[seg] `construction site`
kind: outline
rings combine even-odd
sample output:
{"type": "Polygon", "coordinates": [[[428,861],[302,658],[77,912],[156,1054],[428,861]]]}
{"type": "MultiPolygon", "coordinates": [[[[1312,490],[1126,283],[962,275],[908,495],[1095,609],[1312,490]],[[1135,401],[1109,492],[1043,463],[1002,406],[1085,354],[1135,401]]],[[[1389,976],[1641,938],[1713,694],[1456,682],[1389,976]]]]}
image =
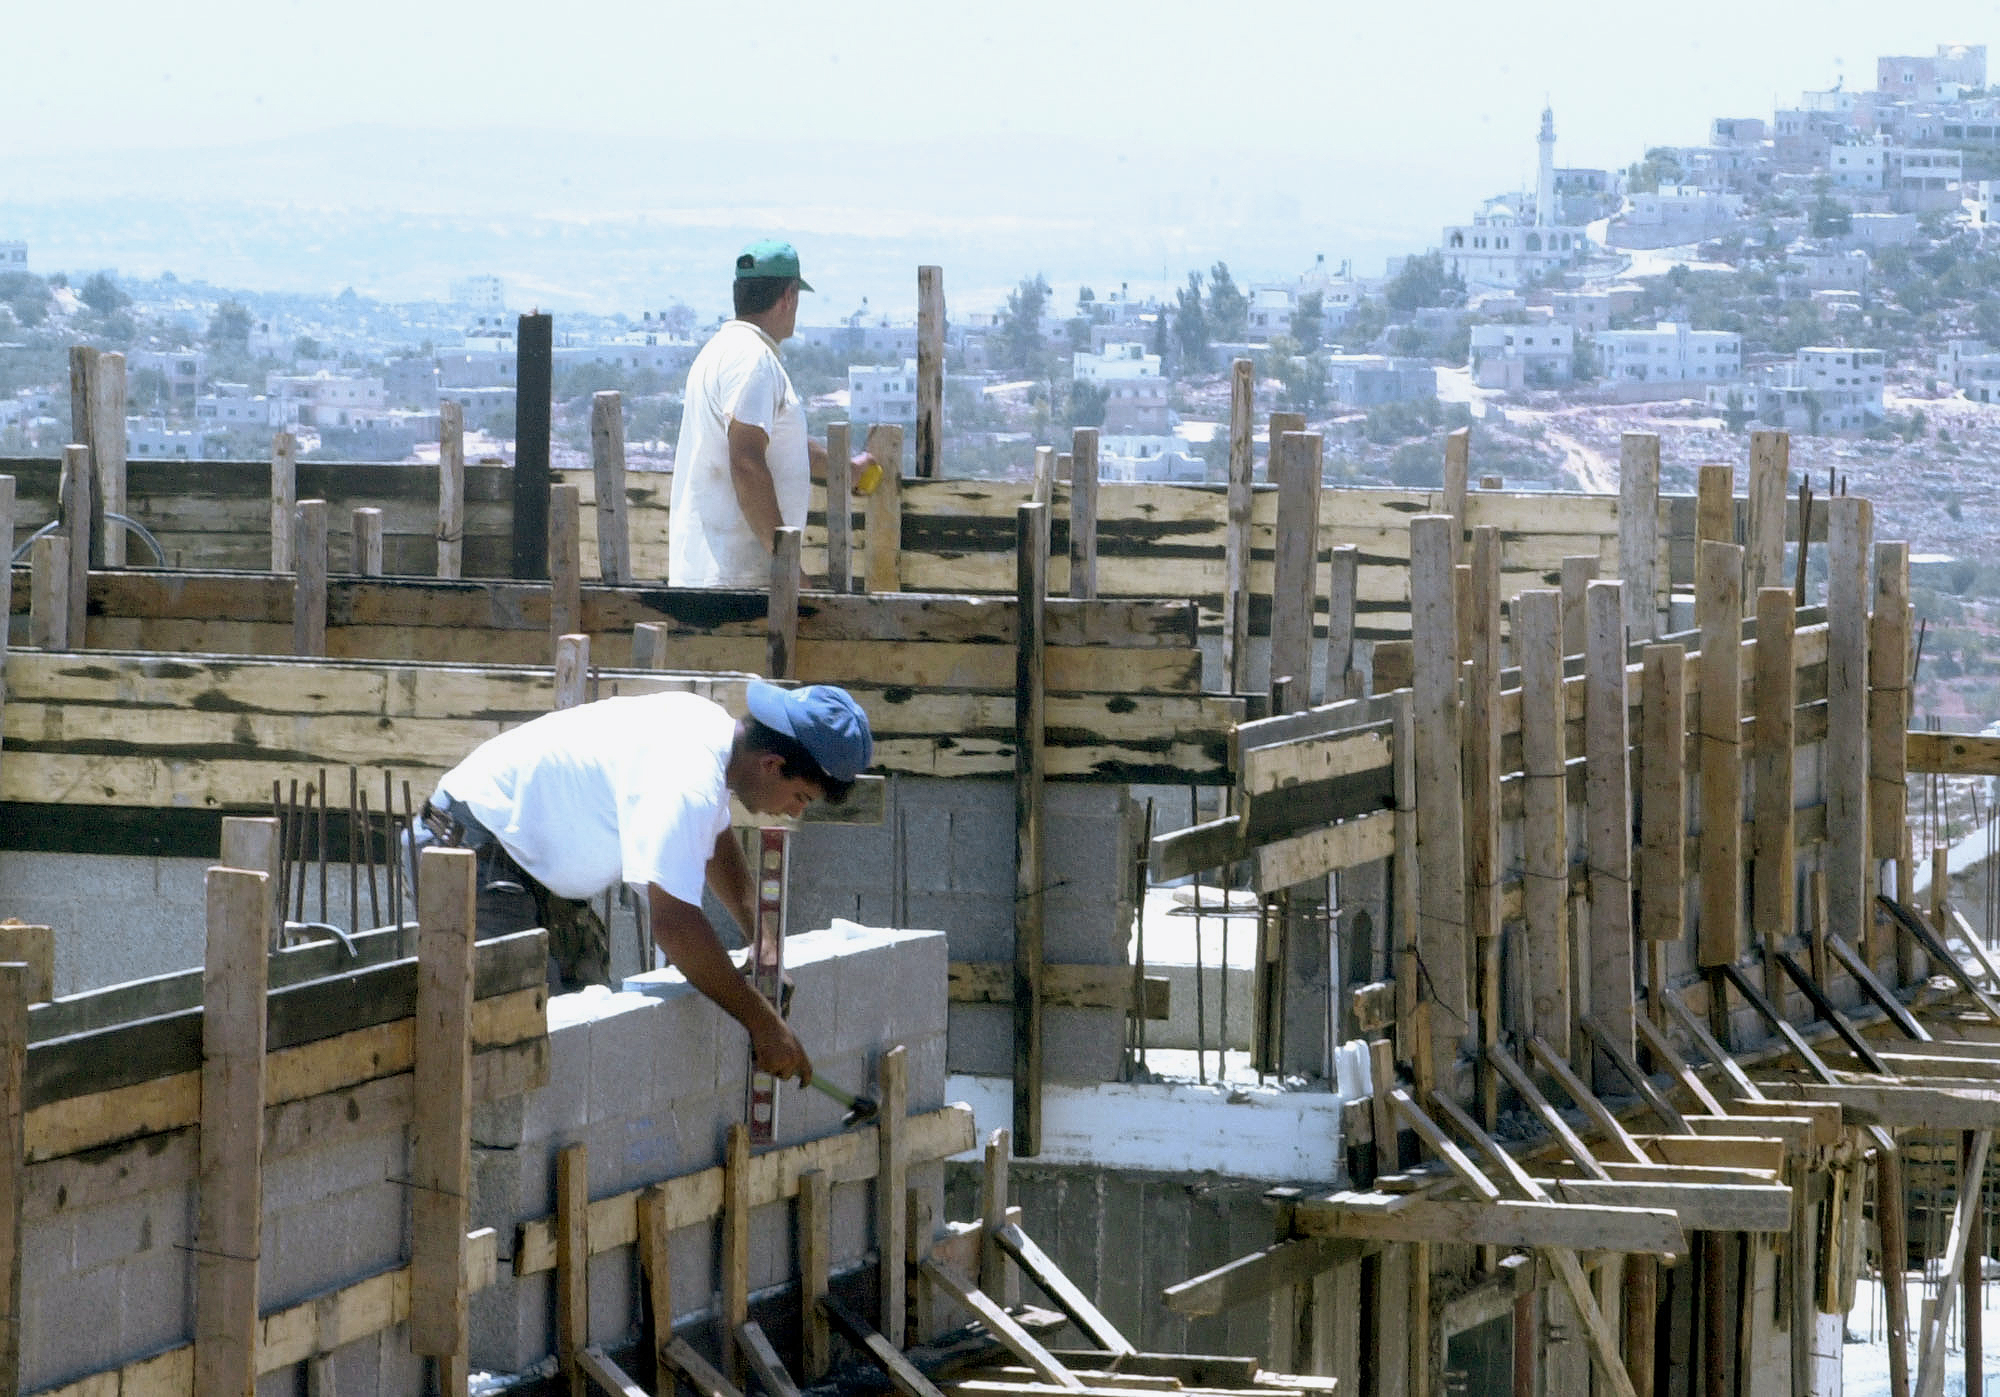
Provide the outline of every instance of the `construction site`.
{"type": "Polygon", "coordinates": [[[1908,541],[1876,537],[1869,499],[1801,482],[1782,432],[1757,432],[1745,461],[1668,462],[1697,492],[1664,494],[1659,437],[1623,435],[1614,494],[1511,492],[1450,436],[1439,490],[1323,488],[1322,441],[1289,413],[1255,414],[1250,361],[1234,366],[1226,485],[1100,484],[1093,428],[1013,481],[954,479],[942,441],[943,274],[920,268],[916,426],[836,425],[806,528],[779,530],[766,590],[666,588],[668,474],[626,471],[619,394],[595,395],[590,470],[549,467],[550,317],[520,318],[516,459],[471,465],[449,402],[436,466],[303,463],[281,433],[267,462],[126,460],[123,356],[71,352],[73,434],[61,459],[0,460],[0,517],[12,547],[0,702],[0,1393],[68,1397],[531,1392],[859,1397],[1483,1396],[1834,1397],[1860,1293],[1879,1285],[1893,1397],[1981,1392],[1991,1143],[2000,1112],[2000,965],[1913,837],[1922,778],[2000,776],[2000,740],[1916,729],[1908,541]],[[401,851],[439,776],[482,740],[544,712],[617,695],[690,690],[740,714],[752,678],[843,685],[871,720],[875,762],[846,802],[773,827],[737,812],[759,888],[744,964],[848,1102],[761,1077],[739,1029],[657,954],[630,897],[606,896],[614,986],[552,995],[546,930],[475,939],[473,854],[401,851]],[[864,495],[847,474],[861,449],[892,468],[864,495]]]}

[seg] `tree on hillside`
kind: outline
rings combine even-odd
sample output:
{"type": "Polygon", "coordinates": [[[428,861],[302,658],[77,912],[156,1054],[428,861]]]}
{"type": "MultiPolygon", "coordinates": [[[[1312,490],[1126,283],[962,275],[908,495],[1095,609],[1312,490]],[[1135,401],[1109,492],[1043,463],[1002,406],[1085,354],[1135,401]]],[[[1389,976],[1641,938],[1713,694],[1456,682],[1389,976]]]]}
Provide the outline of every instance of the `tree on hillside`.
{"type": "Polygon", "coordinates": [[[101,315],[108,315],[131,304],[131,297],[120,288],[112,277],[101,271],[91,275],[81,288],[80,297],[89,308],[101,315]]]}
{"type": "Polygon", "coordinates": [[[1301,295],[1291,318],[1291,337],[1297,342],[1300,352],[1310,355],[1320,349],[1324,334],[1324,300],[1322,292],[1314,291],[1301,295]]]}
{"type": "Polygon", "coordinates": [[[1044,354],[1041,320],[1051,289],[1045,278],[1038,273],[1030,278],[1024,278],[1013,292],[1009,293],[998,336],[1002,367],[1024,376],[1038,376],[1044,354]]]}
{"type": "Polygon", "coordinates": [[[16,322],[22,327],[33,328],[40,325],[47,319],[50,297],[47,284],[36,276],[23,272],[0,272],[0,301],[10,309],[16,322]]]}
{"type": "Polygon", "coordinates": [[[1203,302],[1202,279],[1200,273],[1190,271],[1186,287],[1177,292],[1177,304],[1174,316],[1174,332],[1185,365],[1193,370],[1206,369],[1211,333],[1203,302]]]}
{"type": "Polygon", "coordinates": [[[220,303],[212,315],[207,329],[206,338],[211,348],[219,352],[231,352],[247,354],[249,337],[253,322],[249,310],[239,302],[232,299],[220,303]]]}
{"type": "Polygon", "coordinates": [[[1408,313],[1426,307],[1463,305],[1465,298],[1465,286],[1462,276],[1456,271],[1447,272],[1441,252],[1435,252],[1409,257],[1396,277],[1389,284],[1383,293],[1391,312],[1408,313]]]}
{"type": "Polygon", "coordinates": [[[1207,326],[1211,340],[1226,343],[1241,343],[1248,334],[1248,298],[1235,283],[1226,263],[1219,260],[1211,267],[1206,305],[1207,326]]]}

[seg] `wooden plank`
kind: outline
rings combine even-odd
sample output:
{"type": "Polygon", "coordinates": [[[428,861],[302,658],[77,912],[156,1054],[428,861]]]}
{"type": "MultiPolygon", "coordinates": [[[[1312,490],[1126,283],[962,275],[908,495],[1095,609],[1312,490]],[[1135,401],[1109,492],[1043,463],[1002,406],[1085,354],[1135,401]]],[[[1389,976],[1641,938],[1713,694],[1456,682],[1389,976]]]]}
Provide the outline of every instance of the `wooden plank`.
{"type": "Polygon", "coordinates": [[[1016,870],[1014,907],[1013,1138],[1019,1154],[1029,1158],[1040,1152],[1043,1085],[1043,1022],[1042,977],[1045,897],[1044,748],[1046,729],[1042,600],[1046,595],[1049,543],[1046,505],[1022,505],[1017,518],[1017,624],[1014,747],[1016,870]]]}
{"type": "Polygon", "coordinates": [[[1326,665],[1322,691],[1326,702],[1360,698],[1363,687],[1362,676],[1355,662],[1355,646],[1359,551],[1354,545],[1342,544],[1332,548],[1329,573],[1326,665]]]}
{"type": "Polygon", "coordinates": [[[2000,775],[2000,737],[1954,733],[1911,731],[1905,734],[1906,769],[1913,773],[1937,773],[1951,775],[2000,775]]]}
{"type": "Polygon", "coordinates": [[[626,584],[633,581],[627,520],[626,465],[622,396],[617,390],[601,390],[592,395],[590,426],[593,474],[595,478],[596,532],[599,577],[607,584],[626,584]]]}
{"type": "Polygon", "coordinates": [[[1829,612],[1827,728],[1824,771],[1829,837],[1824,863],[1827,889],[1828,929],[1862,948],[1872,966],[1884,965],[1886,945],[1869,905],[1867,877],[1868,854],[1867,603],[1867,572],[1872,515],[1869,503],[1858,496],[1828,499],[1829,612]]]}
{"type": "MultiPolygon", "coordinates": [[[[578,1364],[583,1375],[611,1397],[650,1397],[640,1385],[625,1373],[598,1347],[590,1346],[578,1353],[578,1364]]],[[[770,1387],[770,1397],[796,1397],[796,1387],[786,1393],[770,1387]]]]}
{"type": "Polygon", "coordinates": [[[1503,1199],[1493,1202],[1425,1198],[1392,1212],[1364,1212],[1313,1199],[1298,1202],[1297,1228],[1303,1235],[1344,1237],[1360,1240],[1510,1247],[1564,1247],[1612,1251],[1639,1251],[1661,1254],[1685,1254],[1686,1240],[1676,1216],[1670,1211],[1503,1199]]]}
{"type": "MultiPolygon", "coordinates": [[[[1634,995],[1631,878],[1630,772],[1627,766],[1629,706],[1624,642],[1623,585],[1618,581],[1601,581],[1588,584],[1585,704],[1586,786],[1586,846],[1589,869],[1589,1009],[1629,1051],[1634,995]]],[[[1604,1081],[1604,1063],[1592,1080],[1604,1081]]]]}
{"type": "Polygon", "coordinates": [[[994,1235],[998,1244],[1073,1322],[1086,1339],[1109,1353],[1133,1353],[1138,1351],[1018,1225],[1009,1223],[1001,1226],[994,1235]]]}
{"type": "Polygon", "coordinates": [[[90,447],[71,445],[63,449],[62,533],[67,545],[68,576],[65,597],[68,605],[66,631],[71,645],[80,649],[84,647],[87,616],[88,578],[92,533],[92,513],[95,497],[90,447]]]}
{"type": "Polygon", "coordinates": [[[1736,543],[1736,515],[1733,494],[1733,467],[1727,464],[1711,463],[1698,467],[1696,506],[1696,535],[1697,554],[1701,542],[1717,542],[1731,544],[1736,543]]]}
{"type": "Polygon", "coordinates": [[[352,511],[350,534],[350,570],[358,576],[380,576],[383,569],[383,556],[382,511],[375,507],[361,507],[352,511]]]}
{"type": "Polygon", "coordinates": [[[440,426],[439,431],[440,457],[436,523],[437,577],[456,580],[462,573],[465,523],[465,472],[462,405],[442,396],[439,405],[440,426]]]}
{"type": "Polygon", "coordinates": [[[915,475],[923,480],[941,476],[946,308],[941,265],[920,265],[918,269],[915,475]]]}
{"type": "Polygon", "coordinates": [[[553,317],[534,311],[517,319],[516,440],[512,495],[513,509],[509,575],[521,580],[551,577],[551,561],[547,555],[552,474],[550,468],[550,426],[553,379],[553,317]]]}
{"type": "Polygon", "coordinates": [[[588,1261],[591,1253],[588,1226],[590,1210],[586,1145],[579,1143],[562,1147],[557,1156],[556,1303],[558,1372],[567,1386],[570,1397],[585,1397],[584,1375],[577,1362],[578,1353],[588,1344],[589,1330],[588,1294],[588,1261]]]}
{"type": "Polygon", "coordinates": [[[998,1232],[1007,1222],[1009,1206],[1009,1159],[1011,1151],[1010,1134],[1005,1128],[997,1128],[989,1136],[984,1147],[980,1198],[981,1220],[981,1241],[979,1250],[978,1281],[981,1288],[1009,1307],[1019,1305],[1019,1275],[998,1243],[998,1232]]]}
{"type": "MultiPolygon", "coordinates": [[[[664,1186],[656,1185],[641,1191],[637,1204],[637,1249],[645,1290],[646,1307],[654,1339],[653,1353],[657,1371],[664,1373],[668,1366],[664,1355],[674,1336],[674,1314],[666,1191],[664,1186]]],[[[806,1220],[802,1193],[800,1244],[803,1251],[806,1244],[806,1220]]],[[[802,1285],[807,1272],[801,1267],[802,1285]]]]}
{"type": "Polygon", "coordinates": [[[1302,432],[1288,432],[1272,443],[1273,478],[1279,485],[1277,553],[1274,562],[1272,604],[1271,679],[1293,678],[1296,707],[1310,707],[1311,663],[1321,468],[1321,437],[1302,432]]]}
{"type": "MultiPolygon", "coordinates": [[[[1633,1052],[1620,1043],[1595,1015],[1585,1017],[1582,1026],[1601,1052],[1609,1058],[1619,1074],[1634,1088],[1650,1110],[1668,1130],[1684,1134],[1690,1131],[1680,1114],[1653,1084],[1639,1065],[1633,1052]]],[[[1633,1022],[1642,1016],[1633,1015],[1633,1022]]]]}
{"type": "Polygon", "coordinates": [[[1460,560],[1464,542],[1464,531],[1469,525],[1467,514],[1468,493],[1470,428],[1458,428],[1447,435],[1442,475],[1443,511],[1453,519],[1452,554],[1454,563],[1460,560]]]}
{"type": "MultiPolygon", "coordinates": [[[[1398,1088],[1390,1091],[1389,1098],[1399,1119],[1416,1133],[1428,1148],[1451,1169],[1452,1173],[1479,1197],[1489,1202],[1499,1200],[1500,1191],[1416,1103],[1407,1093],[1398,1088]]],[[[1441,1097],[1435,1090],[1430,1096],[1434,1104],[1441,1097]]]]}
{"type": "Polygon", "coordinates": [[[25,1178],[23,1069],[27,1046],[28,966],[0,960],[0,1392],[19,1393],[21,1376],[23,1254],[22,1249],[25,1178]]]}
{"type": "Polygon", "coordinates": [[[1634,1019],[1635,1032],[1653,1058],[1656,1067],[1667,1071],[1704,1110],[1716,1116],[1728,1114],[1723,1104],[1684,1060],[1663,1029],[1646,1016],[1640,1015],[1634,1019]]]}
{"type": "MultiPolygon", "coordinates": [[[[1477,1020],[1481,1049],[1498,1044],[1501,1026],[1500,937],[1501,926],[1500,703],[1500,542],[1498,530],[1487,524],[1473,528],[1469,587],[1461,620],[1469,639],[1464,722],[1468,888],[1468,919],[1478,976],[1477,1020]]],[[[1481,1058],[1478,1069],[1484,1120],[1498,1121],[1497,1084],[1481,1058]]]]}
{"type": "Polygon", "coordinates": [[[881,481],[866,498],[866,583],[869,593],[892,593],[902,590],[902,533],[903,525],[902,486],[903,430],[900,426],[880,424],[870,427],[866,441],[866,450],[882,468],[881,481]]]}
{"type": "Polygon", "coordinates": [[[1450,1081],[1458,1038],[1470,1023],[1464,853],[1456,604],[1452,558],[1458,525],[1450,516],[1424,515],[1411,521],[1411,588],[1415,657],[1414,712],[1417,854],[1420,884],[1418,950],[1431,994],[1434,1081],[1450,1081]]]}
{"type": "Polygon", "coordinates": [[[1748,482],[1745,596],[1754,598],[1763,589],[1784,586],[1784,548],[1789,510],[1789,433],[1777,431],[1752,431],[1748,482]]]}
{"type": "Polygon", "coordinates": [[[849,423],[833,422],[826,427],[827,463],[825,487],[825,538],[827,586],[836,594],[853,591],[852,544],[852,498],[853,487],[849,423]]]}
{"type": "Polygon", "coordinates": [[[92,566],[121,569],[126,565],[125,525],[108,520],[109,514],[129,514],[127,495],[127,356],[114,350],[99,353],[91,404],[90,444],[94,466],[92,566]]]}
{"type": "Polygon", "coordinates": [[[552,485],[547,509],[548,525],[546,552],[550,581],[550,643],[552,648],[559,637],[582,630],[581,571],[581,513],[580,496],[576,486],[566,483],[552,485]]]}
{"type": "Polygon", "coordinates": [[[1624,596],[1625,624],[1633,640],[1647,640],[1660,634],[1658,600],[1660,590],[1656,570],[1658,550],[1660,448],[1657,433],[1628,432],[1621,434],[1618,513],[1619,575],[1626,585],[1624,596]]]}
{"type": "Polygon", "coordinates": [[[878,1271],[877,1292],[882,1308],[882,1334],[899,1348],[904,1340],[906,1273],[904,1257],[908,1219],[905,1212],[909,1147],[907,1139],[908,1057],[906,1048],[899,1044],[883,1054],[878,1065],[877,1081],[878,1123],[877,1127],[878,1165],[875,1180],[878,1271]]]}
{"type": "Polygon", "coordinates": [[[1561,1114],[1557,1112],[1528,1075],[1504,1048],[1495,1047],[1488,1052],[1488,1060],[1522,1099],[1523,1103],[1558,1141],[1575,1165],[1591,1178],[1607,1181],[1609,1176],[1604,1167],[1561,1114]]]}
{"type": "Polygon", "coordinates": [[[1098,508],[1098,429],[1090,427],[1073,428],[1069,539],[1070,555],[1068,592],[1072,598],[1093,599],[1097,596],[1098,508]]]}
{"type": "Polygon", "coordinates": [[[1638,867],[1639,933],[1648,942],[1678,942],[1685,933],[1687,791],[1685,753],[1686,741],[1686,651],[1677,644],[1647,645],[1642,653],[1642,716],[1641,725],[1642,781],[1638,867]]]}
{"type": "Polygon", "coordinates": [[[1980,1129],[1973,1135],[1970,1150],[1958,1176],[1957,1198],[1938,1287],[1925,1301],[1921,1321],[1921,1344],[1914,1397],[1941,1397],[1947,1362],[1948,1322],[1953,1308],[1983,1190],[1970,1181],[1983,1180],[1992,1137],[1990,1129],[1980,1129]]]}
{"type": "Polygon", "coordinates": [[[1369,1244],[1324,1237],[1309,1237],[1284,1240],[1163,1289],[1162,1301],[1175,1313],[1192,1317],[1219,1314],[1239,1304],[1263,1299],[1276,1289],[1304,1284],[1334,1267],[1355,1262],[1374,1252],[1369,1244]]]}
{"type": "Polygon", "coordinates": [[[1730,1136],[1678,1134],[1640,1135],[1634,1137],[1647,1152],[1661,1163],[1678,1166],[1725,1168],[1756,1171],[1776,1176],[1783,1171],[1786,1151],[1784,1140],[1763,1136],[1741,1135],[1730,1136]]]}
{"type": "Polygon", "coordinates": [[[1380,721],[1366,727],[1308,737],[1289,742],[1247,747],[1242,746],[1242,733],[1238,731],[1238,792],[1251,799],[1308,784],[1330,781],[1389,768],[1392,761],[1388,741],[1389,723],[1380,721]]]}
{"type": "Polygon", "coordinates": [[[799,1175],[798,1204],[798,1259],[801,1293],[801,1320],[802,1374],[808,1383],[820,1381],[829,1368],[830,1336],[820,1300],[828,1294],[831,1250],[831,1179],[825,1170],[812,1168],[799,1175]]]}
{"type": "Polygon", "coordinates": [[[1973,1130],[2000,1128],[2000,1092],[1962,1086],[1944,1087],[1914,1082],[1883,1083],[1876,1081],[1803,1082],[1760,1076],[1757,1083],[1764,1094],[1776,1100],[1823,1100],[1839,1105],[1849,1123],[1876,1126],[1884,1129],[1973,1130]]]}
{"type": "Polygon", "coordinates": [[[410,1342],[414,1353],[461,1360],[468,1350],[467,1295],[464,1284],[469,1211],[475,908],[477,897],[477,857],[471,850],[434,847],[423,851],[418,914],[418,975],[413,1074],[416,1100],[424,1104],[415,1117],[411,1154],[411,1257],[410,1342]]]}
{"type": "Polygon", "coordinates": [[[936,1387],[915,1368],[897,1347],[858,1316],[834,1295],[830,1293],[821,1298],[820,1307],[834,1325],[860,1350],[882,1368],[901,1397],[943,1397],[936,1387]]]}
{"type": "Polygon", "coordinates": [[[323,499],[300,500],[294,511],[293,559],[295,568],[292,621],[292,654],[302,657],[318,657],[326,655],[328,562],[327,503],[323,499]]]}
{"type": "MultiPolygon", "coordinates": [[[[720,1284],[722,1368],[735,1383],[743,1382],[745,1365],[738,1342],[738,1331],[748,1318],[750,1249],[750,1151],[748,1127],[739,1120],[728,1127],[723,1168],[723,1195],[720,1240],[720,1284]]],[[[894,1253],[900,1266],[901,1250],[894,1253]]]]}
{"type": "MultiPolygon", "coordinates": [[[[741,1391],[684,1340],[676,1338],[666,1344],[661,1354],[669,1368],[701,1397],[743,1397],[741,1391]]],[[[662,1390],[671,1391],[671,1384],[662,1390]]]]}
{"type": "Polygon", "coordinates": [[[1541,1181],[1558,1201],[1595,1205],[1663,1209],[1675,1212],[1686,1231],[1745,1231],[1782,1233],[1790,1227],[1791,1190],[1778,1182],[1760,1184],[1622,1180],[1611,1181],[1552,1179],[1541,1181]]]}
{"type": "Polygon", "coordinates": [[[1248,359],[1234,359],[1231,368],[1230,424],[1222,594],[1222,673],[1225,689],[1238,694],[1249,690],[1249,665],[1252,484],[1253,390],[1253,362],[1248,359]]]}
{"type": "Polygon", "coordinates": [[[751,1319],[742,1324],[737,1333],[740,1350],[767,1397],[799,1397],[800,1390],[789,1374],[771,1342],[757,1322],[751,1319]]]}
{"type": "Polygon", "coordinates": [[[21,964],[24,972],[23,982],[29,1003],[41,1003],[53,999],[55,944],[53,927],[0,923],[0,963],[21,964]]]}
{"type": "Polygon", "coordinates": [[[1382,811],[1260,846],[1251,851],[1253,888],[1259,892],[1274,892],[1306,884],[1327,874],[1372,863],[1392,856],[1395,850],[1393,812],[1382,811]]]}
{"type": "Polygon", "coordinates": [[[1549,1045],[1539,1038],[1530,1038],[1527,1044],[1530,1054],[1542,1071],[1554,1079],[1604,1136],[1610,1152],[1631,1163],[1644,1163],[1649,1159],[1635,1139],[1609,1110],[1602,1101],[1549,1045]]]}
{"type": "Polygon", "coordinates": [[[775,680],[796,678],[796,657],[798,645],[801,529],[782,527],[775,531],[771,561],[766,654],[764,673],[766,678],[775,680]]]}
{"type": "Polygon", "coordinates": [[[262,1205],[261,1157],[265,1067],[266,881],[261,873],[215,867],[207,872],[208,937],[205,960],[197,1242],[195,1257],[195,1385],[198,1392],[250,1394],[257,1384],[258,1278],[262,1205]]]}
{"type": "Polygon", "coordinates": [[[68,540],[52,534],[35,538],[31,551],[30,610],[29,644],[45,651],[62,651],[70,648],[69,627],[70,608],[68,596],[69,579],[68,540]]]}
{"type": "Polygon", "coordinates": [[[1697,963],[1704,969],[1738,960],[1742,953],[1742,854],[1740,836],[1743,800],[1741,685],[1742,549],[1736,544],[1703,541],[1697,552],[1696,606],[1701,635],[1699,695],[1701,888],[1697,934],[1697,963]]]}
{"type": "Polygon", "coordinates": [[[1582,655],[1586,647],[1586,600],[1588,583],[1598,579],[1599,559],[1594,556],[1572,556],[1561,559],[1560,588],[1563,599],[1564,631],[1562,648],[1565,655],[1582,655]]]}
{"type": "Polygon", "coordinates": [[[941,1288],[985,1326],[994,1338],[1024,1363],[1043,1381],[1068,1391],[1082,1391],[1085,1385],[997,1303],[980,1290],[937,1262],[928,1260],[923,1263],[922,1274],[941,1288]]]}
{"type": "MultiPolygon", "coordinates": [[[[1130,967],[1111,965],[1046,964],[1043,968],[1045,1007],[1097,1008],[1133,1012],[1133,987],[1130,967]]],[[[948,999],[954,1003],[1012,1004],[1012,962],[992,961],[952,961],[948,969],[948,999]]],[[[1164,976],[1146,976],[1143,1002],[1138,1009],[1150,1020],[1165,1020],[1170,1014],[1170,980],[1164,976]]]]}
{"type": "Polygon", "coordinates": [[[280,432],[273,435],[269,476],[270,572],[289,573],[296,568],[295,545],[296,468],[297,439],[290,432],[280,432]]]}
{"type": "Polygon", "coordinates": [[[1566,729],[1563,699],[1563,599],[1560,590],[1530,589],[1519,594],[1513,608],[1513,647],[1519,665],[1523,808],[1523,915],[1526,922],[1530,1021],[1528,1028],[1568,1055],[1571,1020],[1570,930],[1568,924],[1569,846],[1566,780],[1566,729]]]}
{"type": "Polygon", "coordinates": [[[1910,692],[1908,672],[1910,651],[1909,544],[1884,540],[1874,545],[1875,578],[1868,647],[1868,677],[1870,856],[1878,860],[1895,860],[1903,857],[1907,771],[1905,733],[1909,725],[1910,692]]]}
{"type": "MultiPolygon", "coordinates": [[[[1768,585],[1757,593],[1757,633],[1753,659],[1754,739],[1749,756],[1753,798],[1752,837],[1751,924],[1767,964],[1772,953],[1789,939],[1797,925],[1794,850],[1795,713],[1797,678],[1794,666],[1794,598],[1789,587],[1768,585]]],[[[1766,989],[1772,988],[1772,976],[1766,975],[1766,989]]]]}

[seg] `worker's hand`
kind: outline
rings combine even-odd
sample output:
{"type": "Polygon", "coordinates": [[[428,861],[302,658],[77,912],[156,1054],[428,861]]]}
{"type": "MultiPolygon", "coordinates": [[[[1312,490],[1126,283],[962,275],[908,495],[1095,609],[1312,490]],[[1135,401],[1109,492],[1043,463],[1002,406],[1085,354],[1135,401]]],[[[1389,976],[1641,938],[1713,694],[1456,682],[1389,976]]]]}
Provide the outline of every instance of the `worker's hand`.
{"type": "Polygon", "coordinates": [[[751,1033],[753,1057],[757,1069],[777,1079],[795,1079],[801,1087],[809,1084],[812,1076],[812,1065],[800,1041],[787,1025],[773,1014],[762,1026],[751,1033]]]}

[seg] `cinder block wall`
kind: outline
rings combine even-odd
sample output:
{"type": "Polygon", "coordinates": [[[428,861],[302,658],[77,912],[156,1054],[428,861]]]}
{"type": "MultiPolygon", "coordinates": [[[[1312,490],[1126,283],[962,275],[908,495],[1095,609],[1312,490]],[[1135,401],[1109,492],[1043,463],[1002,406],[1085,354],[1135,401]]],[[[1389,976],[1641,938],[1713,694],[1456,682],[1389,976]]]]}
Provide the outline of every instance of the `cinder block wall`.
{"type": "MultiPolygon", "coordinates": [[[[515,1279],[510,1262],[517,1224],[553,1214],[555,1153],[576,1141],[588,1145],[593,1199],[721,1163],[728,1124],[743,1118],[748,1039],[736,1025],[670,970],[633,978],[624,989],[557,997],[550,1003],[550,1080],[543,1089],[479,1107],[473,1124],[471,1226],[496,1228],[501,1258],[497,1283],[471,1298],[473,1365],[518,1372],[554,1349],[553,1272],[515,1279]]],[[[51,1387],[189,1342],[193,1331],[196,1207],[193,1132],[182,1132],[128,1171],[134,1184],[99,1184],[32,1202],[24,1239],[23,1390],[51,1387]],[[182,1182],[146,1187],[164,1174],[182,1182]]],[[[787,956],[797,985],[792,1020],[821,1073],[845,1086],[869,1089],[880,1053],[894,1043],[908,1047],[911,1112],[934,1110],[944,1103],[947,957],[943,935],[842,926],[787,939],[787,956]]],[[[331,1146],[307,1145],[265,1160],[260,1309],[284,1307],[408,1263],[409,1130],[398,1128],[331,1146]]],[[[395,1397],[422,1390],[425,1373],[402,1326],[348,1344],[334,1358],[339,1392],[395,1397]]],[[[640,1308],[634,1253],[630,1247],[598,1256],[591,1264],[592,1339],[616,1345],[637,1335],[640,1308]]],[[[678,1230],[671,1240],[676,1308],[689,1318],[707,1310],[719,1279],[716,1227],[678,1230]]],[[[752,1216],[752,1290],[778,1284],[795,1274],[792,1204],[762,1207],[752,1216]]],[[[871,1184],[834,1189],[833,1266],[857,1264],[870,1246],[871,1184]]],[[[837,1133],[841,1111],[825,1097],[788,1087],[780,1093],[779,1145],[837,1133]]],[[[259,1382],[261,1395],[303,1391],[303,1372],[287,1368],[259,1382]]],[[[912,1166],[909,1183],[942,1199],[942,1164],[912,1166]]]]}
{"type": "MultiPolygon", "coordinates": [[[[812,926],[840,916],[870,923],[944,930],[951,960],[1012,962],[1014,930],[1016,841],[1013,784],[1007,781],[897,777],[890,779],[884,821],[878,826],[803,825],[795,835],[790,878],[793,917],[812,926]]],[[[1142,819],[1125,786],[1052,782],[1045,789],[1045,958],[1051,963],[1125,965],[1132,918],[1133,860],[1142,819]]],[[[1117,1078],[1124,1020],[1118,1011],[1053,1008],[1047,1011],[1044,1048],[1048,1074],[1052,1080],[1092,1082],[1117,1078]]],[[[950,1017],[950,1066],[952,1071],[1004,1075],[1012,1072],[1012,1011],[1005,1005],[952,1005],[950,1017]]]]}

